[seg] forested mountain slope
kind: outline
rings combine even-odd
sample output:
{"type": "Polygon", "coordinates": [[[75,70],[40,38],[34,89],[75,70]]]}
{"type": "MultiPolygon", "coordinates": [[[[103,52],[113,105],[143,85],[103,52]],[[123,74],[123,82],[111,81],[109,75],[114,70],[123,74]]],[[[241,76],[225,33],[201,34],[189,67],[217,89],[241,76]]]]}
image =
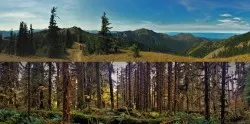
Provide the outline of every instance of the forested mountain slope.
{"type": "Polygon", "coordinates": [[[249,45],[250,39],[250,32],[240,35],[236,35],[227,39],[216,42],[204,42],[195,44],[195,45],[186,52],[186,55],[196,57],[206,57],[210,58],[215,57],[228,57],[250,53],[250,43],[249,45]]]}

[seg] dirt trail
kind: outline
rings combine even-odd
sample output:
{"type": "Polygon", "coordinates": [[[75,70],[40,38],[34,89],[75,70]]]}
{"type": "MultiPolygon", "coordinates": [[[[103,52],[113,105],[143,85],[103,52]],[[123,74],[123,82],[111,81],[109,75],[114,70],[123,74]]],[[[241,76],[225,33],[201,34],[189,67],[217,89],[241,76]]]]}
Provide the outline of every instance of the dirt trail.
{"type": "Polygon", "coordinates": [[[75,42],[73,46],[72,45],[72,49],[69,49],[70,56],[70,60],[75,62],[79,62],[82,61],[82,50],[80,50],[80,45],[83,45],[79,43],[77,43],[75,42]]]}

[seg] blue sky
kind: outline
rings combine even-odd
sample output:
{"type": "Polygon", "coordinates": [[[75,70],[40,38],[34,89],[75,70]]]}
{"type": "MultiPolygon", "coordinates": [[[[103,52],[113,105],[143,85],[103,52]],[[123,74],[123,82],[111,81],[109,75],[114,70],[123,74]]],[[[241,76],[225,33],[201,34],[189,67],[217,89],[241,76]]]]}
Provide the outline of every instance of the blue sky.
{"type": "Polygon", "coordinates": [[[85,30],[99,30],[101,25],[101,17],[104,11],[106,12],[114,28],[112,30],[120,31],[129,30],[133,30],[141,28],[146,28],[154,30],[158,32],[228,32],[237,33],[250,31],[250,4],[249,0],[174,0],[7,0],[1,1],[0,8],[0,30],[18,29],[20,21],[24,21],[28,24],[32,23],[34,28],[39,29],[43,29],[48,27],[50,15],[50,9],[54,6],[58,6],[58,15],[60,18],[57,23],[61,27],[70,27],[75,26],[80,27],[85,30]]]}

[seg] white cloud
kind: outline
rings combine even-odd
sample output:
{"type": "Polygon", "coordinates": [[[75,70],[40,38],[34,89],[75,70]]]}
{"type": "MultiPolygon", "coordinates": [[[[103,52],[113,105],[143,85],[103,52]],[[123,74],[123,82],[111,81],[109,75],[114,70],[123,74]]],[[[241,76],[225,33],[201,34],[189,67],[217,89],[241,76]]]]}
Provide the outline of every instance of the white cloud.
{"type": "Polygon", "coordinates": [[[232,19],[236,20],[241,21],[242,19],[238,17],[235,17],[232,19]]]}
{"type": "Polygon", "coordinates": [[[36,15],[33,14],[28,12],[10,12],[8,13],[0,13],[0,18],[17,18],[15,19],[20,18],[26,18],[24,19],[28,18],[33,19],[31,18],[36,18],[36,15]]]}
{"type": "Polygon", "coordinates": [[[239,21],[228,19],[220,19],[222,20],[218,20],[219,22],[226,23],[234,23],[239,21]]]}
{"type": "Polygon", "coordinates": [[[220,16],[225,17],[231,17],[233,15],[226,13],[225,14],[221,14],[220,16]]]}
{"type": "MultiPolygon", "coordinates": [[[[131,30],[135,30],[141,28],[145,28],[153,30],[157,32],[230,32],[235,33],[242,32],[246,32],[250,30],[250,26],[236,23],[228,23],[210,24],[199,24],[195,23],[191,24],[161,24],[148,21],[134,22],[130,22],[122,21],[125,22],[121,25],[117,25],[115,24],[111,25],[115,28],[111,30],[115,30],[118,31],[131,30]]],[[[225,22],[229,22],[231,21],[227,21],[225,22]]]]}

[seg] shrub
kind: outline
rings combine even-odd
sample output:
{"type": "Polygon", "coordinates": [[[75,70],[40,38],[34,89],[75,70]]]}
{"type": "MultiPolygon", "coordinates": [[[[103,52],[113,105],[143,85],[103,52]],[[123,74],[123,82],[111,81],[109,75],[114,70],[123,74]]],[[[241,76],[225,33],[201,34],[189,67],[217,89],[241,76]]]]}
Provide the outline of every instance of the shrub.
{"type": "Polygon", "coordinates": [[[130,49],[133,53],[133,57],[136,58],[140,57],[139,50],[139,49],[138,45],[134,44],[130,47],[130,49]]]}
{"type": "Polygon", "coordinates": [[[0,123],[16,124],[18,123],[19,124],[43,124],[44,120],[40,118],[37,118],[33,116],[28,116],[28,114],[26,113],[19,113],[15,111],[8,110],[2,109],[4,110],[0,110],[0,123]]]}

